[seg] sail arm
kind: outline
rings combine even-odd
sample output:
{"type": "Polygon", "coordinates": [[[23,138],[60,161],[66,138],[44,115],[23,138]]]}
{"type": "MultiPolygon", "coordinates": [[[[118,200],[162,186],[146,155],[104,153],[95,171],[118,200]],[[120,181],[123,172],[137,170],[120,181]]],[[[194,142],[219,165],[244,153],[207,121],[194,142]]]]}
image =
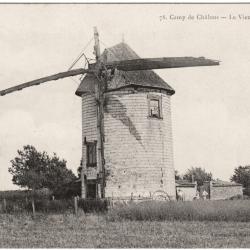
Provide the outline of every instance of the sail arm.
{"type": "Polygon", "coordinates": [[[86,69],[80,68],[78,69],[76,69],[68,71],[55,74],[45,77],[41,78],[31,81],[18,85],[0,91],[0,96],[2,96],[13,92],[16,91],[22,90],[22,89],[33,86],[50,81],[53,81],[68,77],[74,76],[87,73],[95,73],[93,72],[95,71],[86,69]]]}
{"type": "Polygon", "coordinates": [[[111,62],[106,65],[106,68],[110,68],[114,67],[120,70],[126,71],[143,70],[161,69],[166,68],[174,68],[187,67],[206,66],[210,66],[219,65],[219,61],[215,60],[207,59],[203,57],[163,57],[161,58],[147,58],[137,59],[118,61],[111,62]]]}

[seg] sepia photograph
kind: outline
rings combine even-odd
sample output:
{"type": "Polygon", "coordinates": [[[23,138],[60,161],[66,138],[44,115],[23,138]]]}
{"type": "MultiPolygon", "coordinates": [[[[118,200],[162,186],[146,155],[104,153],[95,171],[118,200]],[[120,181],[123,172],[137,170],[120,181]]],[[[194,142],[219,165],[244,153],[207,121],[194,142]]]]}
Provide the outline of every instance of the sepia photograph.
{"type": "Polygon", "coordinates": [[[0,248],[250,248],[250,27],[250,4],[246,3],[16,3],[0,3],[0,215],[0,248]]]}

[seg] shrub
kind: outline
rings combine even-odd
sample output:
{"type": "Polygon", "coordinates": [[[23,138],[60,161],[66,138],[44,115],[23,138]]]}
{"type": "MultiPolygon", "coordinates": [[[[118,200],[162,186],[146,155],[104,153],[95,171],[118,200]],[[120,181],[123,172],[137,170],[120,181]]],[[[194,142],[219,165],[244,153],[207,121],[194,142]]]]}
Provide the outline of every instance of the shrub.
{"type": "Polygon", "coordinates": [[[25,200],[7,200],[5,209],[4,207],[3,200],[0,200],[0,213],[11,213],[25,211],[26,209],[26,204],[25,200]]]}
{"type": "MultiPolygon", "coordinates": [[[[69,210],[73,210],[74,206],[73,200],[47,200],[43,199],[45,200],[35,200],[35,209],[37,212],[52,213],[61,213],[69,210]]],[[[28,211],[32,211],[32,205],[31,201],[27,204],[26,209],[28,211]]]]}
{"type": "Polygon", "coordinates": [[[86,212],[106,212],[108,209],[108,201],[105,199],[79,199],[78,204],[79,208],[83,209],[85,213],[86,212]]]}
{"type": "MultiPolygon", "coordinates": [[[[38,199],[40,200],[35,199],[34,201],[35,205],[35,211],[37,212],[50,213],[62,213],[66,211],[73,211],[74,207],[74,204],[72,199],[66,200],[58,200],[38,199]]],[[[3,201],[0,201],[0,213],[6,213],[27,212],[32,212],[32,204],[31,199],[27,200],[14,200],[16,201],[10,200],[6,200],[6,209],[4,209],[3,201]]]]}
{"type": "Polygon", "coordinates": [[[34,195],[31,190],[16,190],[4,191],[0,191],[0,200],[4,199],[9,200],[15,201],[20,200],[30,199],[33,195],[35,199],[45,199],[50,197],[51,193],[49,190],[45,189],[41,189],[41,190],[36,191],[34,195]]]}
{"type": "Polygon", "coordinates": [[[69,199],[75,196],[81,196],[81,182],[77,182],[73,181],[74,182],[68,183],[59,188],[57,191],[53,192],[53,195],[58,199],[69,199]]]}
{"type": "Polygon", "coordinates": [[[238,195],[233,196],[228,199],[230,200],[238,200],[243,199],[243,195],[238,194],[238,195]]]}
{"type": "Polygon", "coordinates": [[[245,187],[247,188],[243,188],[243,194],[247,196],[250,196],[250,187],[245,187]]]}

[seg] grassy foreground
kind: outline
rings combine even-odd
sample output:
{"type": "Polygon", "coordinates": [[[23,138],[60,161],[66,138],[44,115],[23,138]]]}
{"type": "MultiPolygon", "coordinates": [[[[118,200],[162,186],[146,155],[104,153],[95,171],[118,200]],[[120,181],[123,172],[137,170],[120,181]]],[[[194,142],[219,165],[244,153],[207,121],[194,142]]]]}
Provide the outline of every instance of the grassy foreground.
{"type": "Polygon", "coordinates": [[[104,215],[88,215],[86,216],[82,214],[77,217],[71,214],[43,215],[38,215],[34,221],[30,215],[12,215],[0,214],[0,248],[7,248],[80,248],[150,248],[194,248],[215,248],[219,247],[227,248],[250,247],[250,222],[243,222],[179,221],[110,221],[106,219],[104,215]]]}

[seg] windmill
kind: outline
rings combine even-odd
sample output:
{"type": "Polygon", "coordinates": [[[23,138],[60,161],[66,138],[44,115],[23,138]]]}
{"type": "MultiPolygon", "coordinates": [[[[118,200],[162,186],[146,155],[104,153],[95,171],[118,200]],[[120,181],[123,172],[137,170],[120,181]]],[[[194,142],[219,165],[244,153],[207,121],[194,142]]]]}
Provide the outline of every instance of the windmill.
{"type": "MultiPolygon", "coordinates": [[[[219,61],[207,59],[203,57],[172,57],[150,58],[140,58],[121,60],[117,60],[115,59],[111,61],[101,54],[100,49],[99,35],[96,26],[94,29],[94,45],[95,63],[88,63],[88,68],[80,68],[66,71],[41,78],[5,89],[0,91],[0,97],[10,93],[21,90],[25,88],[41,84],[46,82],[53,81],[68,77],[79,75],[85,75],[97,79],[96,84],[94,84],[94,96],[96,107],[96,155],[95,178],[96,181],[94,185],[99,188],[93,189],[97,196],[102,197],[106,197],[105,192],[107,172],[108,172],[106,168],[107,163],[105,160],[105,135],[104,124],[105,102],[105,94],[107,91],[107,85],[117,72],[124,72],[125,74],[131,72],[146,72],[155,69],[190,67],[203,66],[210,66],[219,65],[219,61]]],[[[156,117],[157,109],[159,109],[159,100],[154,98],[152,100],[153,109],[150,110],[152,117],[156,117]]],[[[129,130],[137,131],[132,123],[130,118],[122,119],[122,123],[129,127],[129,130]]],[[[135,135],[137,141],[141,140],[140,135],[136,132],[129,131],[135,135]]],[[[145,145],[140,142],[142,148],[144,147],[146,153],[145,145]]],[[[91,179],[85,171],[87,179],[91,179]]],[[[83,144],[87,143],[85,136],[83,144]]],[[[161,166],[162,177],[164,172],[161,166]]],[[[86,182],[83,176],[82,183],[86,182]]],[[[171,90],[171,94],[173,94],[175,90],[171,90]]],[[[83,186],[83,192],[85,192],[85,188],[83,186]]]]}

